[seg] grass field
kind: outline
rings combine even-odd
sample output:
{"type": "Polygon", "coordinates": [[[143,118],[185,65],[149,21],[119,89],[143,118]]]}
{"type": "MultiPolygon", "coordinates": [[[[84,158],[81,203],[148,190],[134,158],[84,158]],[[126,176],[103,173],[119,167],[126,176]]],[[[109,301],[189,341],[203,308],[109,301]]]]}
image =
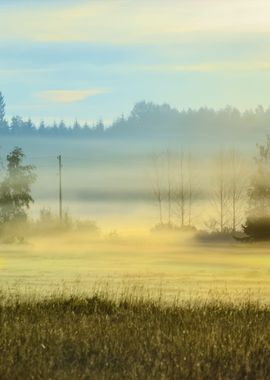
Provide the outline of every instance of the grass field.
{"type": "Polygon", "coordinates": [[[86,236],[65,236],[47,239],[35,239],[24,245],[0,245],[0,380],[79,379],[189,379],[221,379],[270,379],[270,279],[270,261],[268,245],[226,243],[222,244],[199,244],[193,241],[185,242],[178,238],[149,237],[143,238],[103,238],[91,239],[86,236]]]}
{"type": "Polygon", "coordinates": [[[270,263],[269,246],[264,244],[241,244],[237,243],[215,244],[199,244],[193,241],[182,241],[181,236],[171,236],[167,238],[162,236],[139,236],[114,239],[104,237],[93,239],[86,236],[68,234],[52,238],[32,239],[28,244],[0,244],[0,289],[7,288],[7,293],[11,289],[15,292],[28,293],[59,293],[59,288],[62,283],[69,289],[89,294],[90,289],[108,286],[113,294],[131,287],[142,287],[153,295],[162,292],[162,296],[168,299],[203,300],[215,297],[223,301],[241,300],[246,299],[268,303],[270,299],[270,263]]]}
{"type": "Polygon", "coordinates": [[[1,380],[12,379],[127,379],[268,379],[270,375],[270,307],[247,302],[237,305],[222,303],[187,303],[166,305],[158,301],[127,297],[117,301],[101,295],[81,298],[77,296],[51,298],[40,300],[26,300],[2,297],[0,312],[1,333],[0,338],[0,376],[1,380]]]}

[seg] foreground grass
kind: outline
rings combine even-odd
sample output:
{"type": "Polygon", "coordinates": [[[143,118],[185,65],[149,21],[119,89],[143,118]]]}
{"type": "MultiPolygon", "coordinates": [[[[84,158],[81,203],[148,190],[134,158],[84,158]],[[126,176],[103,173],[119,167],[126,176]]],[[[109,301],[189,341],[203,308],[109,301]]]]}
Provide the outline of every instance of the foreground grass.
{"type": "Polygon", "coordinates": [[[0,354],[0,379],[131,379],[270,379],[270,331],[269,327],[270,309],[250,304],[238,306],[220,304],[163,306],[153,301],[124,300],[116,302],[97,295],[90,298],[71,297],[39,301],[5,301],[0,307],[0,354]]]}

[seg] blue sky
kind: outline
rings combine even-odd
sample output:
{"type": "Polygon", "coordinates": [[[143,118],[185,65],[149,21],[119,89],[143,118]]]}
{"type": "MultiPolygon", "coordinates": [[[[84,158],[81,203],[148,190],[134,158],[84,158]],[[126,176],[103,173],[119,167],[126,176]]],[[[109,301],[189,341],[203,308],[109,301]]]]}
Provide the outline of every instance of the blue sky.
{"type": "Polygon", "coordinates": [[[70,122],[75,119],[92,122],[101,118],[108,123],[123,113],[128,114],[136,101],[145,100],[160,103],[166,102],[180,109],[204,106],[218,108],[231,104],[241,109],[252,108],[259,104],[270,106],[270,2],[265,0],[184,0],[178,1],[166,0],[95,0],[55,0],[38,1],[22,0],[0,0],[0,90],[5,94],[8,116],[19,114],[25,118],[32,117],[35,121],[42,120],[49,121],[64,119],[70,122]]]}

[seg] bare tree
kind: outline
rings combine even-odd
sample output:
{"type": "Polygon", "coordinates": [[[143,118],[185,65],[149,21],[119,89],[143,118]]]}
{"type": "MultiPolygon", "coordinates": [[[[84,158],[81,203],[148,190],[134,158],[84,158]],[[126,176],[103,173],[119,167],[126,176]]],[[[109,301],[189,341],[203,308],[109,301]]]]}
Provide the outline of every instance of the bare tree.
{"type": "Polygon", "coordinates": [[[192,160],[191,155],[189,152],[188,159],[188,225],[191,226],[192,207],[193,201],[193,189],[192,170],[192,160]]]}
{"type": "Polygon", "coordinates": [[[163,197],[162,186],[161,181],[160,168],[159,164],[160,158],[158,155],[153,155],[152,157],[154,168],[154,172],[155,176],[153,192],[154,192],[155,199],[157,200],[159,212],[159,222],[161,226],[163,223],[163,202],[164,198],[163,197]]]}
{"type": "Polygon", "coordinates": [[[167,193],[168,211],[168,225],[172,224],[171,223],[172,205],[172,191],[171,172],[171,154],[169,150],[167,150],[167,193]]]}
{"type": "Polygon", "coordinates": [[[178,209],[177,213],[180,219],[181,226],[184,226],[185,224],[186,201],[186,195],[184,165],[184,156],[183,151],[181,151],[179,159],[177,163],[178,179],[176,187],[175,196],[176,204],[178,209]]]}
{"type": "Polygon", "coordinates": [[[228,206],[229,195],[228,188],[228,183],[226,175],[225,156],[222,149],[216,157],[215,162],[215,169],[214,173],[215,177],[215,183],[213,195],[213,202],[215,207],[217,211],[217,223],[219,227],[220,232],[224,232],[226,226],[227,228],[228,206]]]}
{"type": "Polygon", "coordinates": [[[234,233],[236,229],[236,206],[238,198],[237,195],[237,187],[236,168],[236,162],[235,151],[233,148],[232,155],[232,179],[231,188],[232,206],[232,229],[234,233]]]}
{"type": "Polygon", "coordinates": [[[229,153],[228,162],[230,166],[229,181],[230,179],[229,192],[230,203],[231,213],[231,227],[233,232],[235,232],[241,223],[241,220],[243,216],[243,207],[245,203],[246,198],[245,193],[246,192],[247,176],[245,168],[243,162],[239,153],[233,148],[229,153]]]}
{"type": "Polygon", "coordinates": [[[176,213],[180,221],[181,226],[191,226],[192,213],[192,209],[194,198],[194,182],[192,174],[191,156],[190,153],[186,156],[182,150],[179,157],[177,164],[177,181],[175,187],[175,201],[176,205],[177,213],[176,213]]]}
{"type": "Polygon", "coordinates": [[[174,218],[178,218],[181,226],[191,226],[192,218],[192,208],[194,200],[194,181],[192,177],[191,160],[191,155],[186,156],[182,150],[179,156],[168,150],[165,153],[157,155],[152,155],[152,158],[154,170],[154,183],[153,190],[154,196],[158,204],[159,212],[159,220],[160,224],[166,224],[169,226],[173,223],[174,218]]]}

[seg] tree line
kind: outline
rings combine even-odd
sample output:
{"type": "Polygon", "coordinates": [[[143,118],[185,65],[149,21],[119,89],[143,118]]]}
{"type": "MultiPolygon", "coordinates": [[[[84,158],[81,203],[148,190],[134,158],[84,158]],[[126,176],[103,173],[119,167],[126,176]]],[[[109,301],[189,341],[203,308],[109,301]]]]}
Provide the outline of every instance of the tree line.
{"type": "Polygon", "coordinates": [[[207,135],[211,135],[211,139],[218,138],[225,138],[230,139],[232,136],[242,138],[243,133],[252,135],[266,132],[270,121],[270,108],[265,108],[259,106],[253,110],[248,110],[242,113],[234,107],[227,106],[225,109],[215,110],[206,107],[195,110],[189,109],[180,111],[171,107],[167,104],[159,105],[144,101],[137,103],[127,117],[123,115],[115,120],[110,126],[106,127],[101,120],[90,126],[88,123],[80,124],[76,119],[72,125],[66,124],[63,120],[57,123],[49,124],[42,121],[36,125],[31,119],[25,120],[19,116],[13,116],[9,122],[6,117],[4,97],[0,91],[0,136],[28,136],[81,137],[106,138],[133,137],[164,138],[164,135],[178,134],[183,140],[194,138],[195,134],[202,139],[207,135]]]}

